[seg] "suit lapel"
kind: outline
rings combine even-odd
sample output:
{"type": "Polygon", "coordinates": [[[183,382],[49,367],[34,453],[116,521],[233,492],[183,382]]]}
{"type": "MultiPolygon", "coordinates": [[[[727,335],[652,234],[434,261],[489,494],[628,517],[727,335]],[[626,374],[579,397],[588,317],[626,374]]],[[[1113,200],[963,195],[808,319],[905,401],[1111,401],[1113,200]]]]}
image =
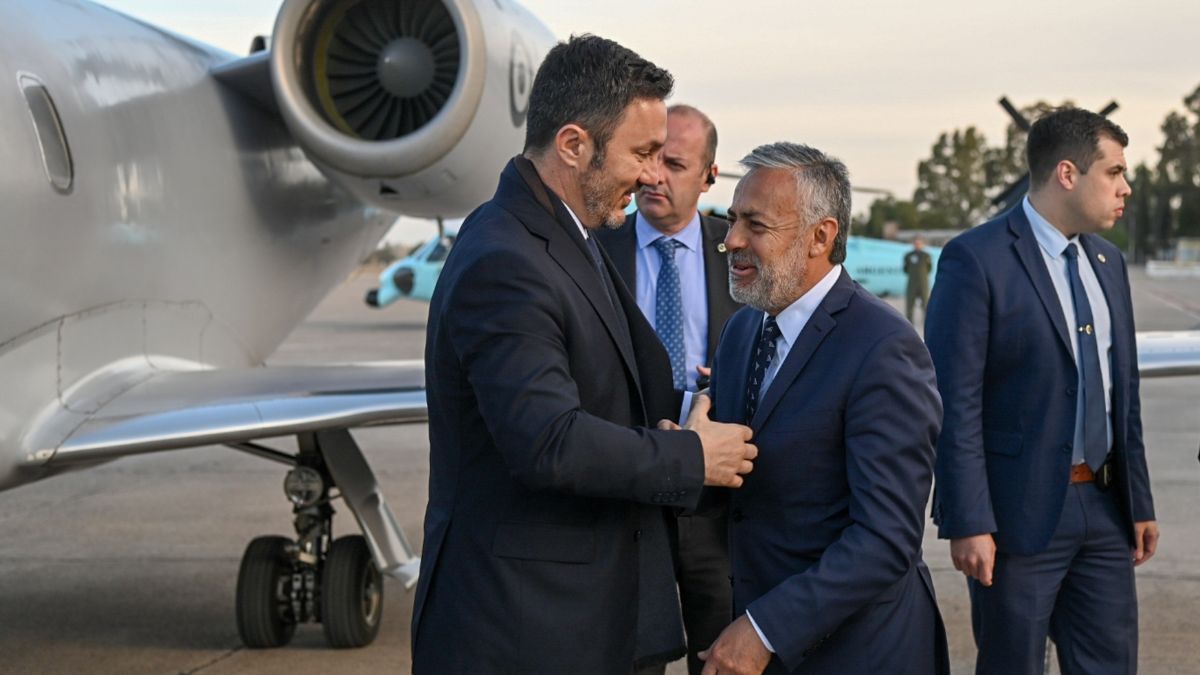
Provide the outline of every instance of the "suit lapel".
{"type": "Polygon", "coordinates": [[[784,362],[766,391],[750,425],[755,432],[759,431],[779,401],[809,361],[815,352],[836,325],[833,315],[845,308],[848,304],[854,292],[854,285],[847,272],[843,269],[837,281],[805,325],[789,352],[784,362]]]}
{"type": "Polygon", "coordinates": [[[1117,325],[1125,325],[1122,321],[1128,321],[1123,312],[1123,301],[1122,284],[1115,265],[1109,263],[1106,258],[1102,263],[1096,251],[1093,235],[1085,234],[1080,236],[1080,242],[1090,265],[1104,293],[1109,309],[1111,323],[1113,327],[1114,337],[1113,343],[1116,344],[1115,335],[1117,325]]]}
{"type": "Polygon", "coordinates": [[[635,292],[637,287],[636,261],[637,253],[636,214],[631,214],[626,220],[623,226],[619,229],[598,233],[598,241],[604,245],[616,271],[628,290],[635,292]]]}
{"type": "Polygon", "coordinates": [[[701,216],[702,242],[702,252],[705,276],[707,317],[707,359],[711,363],[724,323],[723,319],[728,315],[732,300],[729,296],[728,275],[726,256],[719,248],[725,237],[724,229],[712,220],[701,216]]]}
{"type": "Polygon", "coordinates": [[[1038,295],[1043,306],[1049,317],[1062,346],[1070,354],[1074,354],[1067,333],[1065,315],[1042,255],[1039,245],[1021,204],[1009,211],[1008,218],[1009,228],[1016,238],[1013,247],[1038,295]]]}
{"type": "MultiPolygon", "coordinates": [[[[545,188],[532,163],[519,156],[513,159],[513,165],[536,200],[558,227],[540,227],[537,221],[526,221],[526,226],[531,227],[547,241],[547,249],[550,256],[574,282],[599,316],[606,330],[616,345],[628,372],[640,391],[641,385],[629,335],[626,329],[628,314],[625,322],[621,322],[592,260],[582,236],[565,206],[545,188]]],[[[602,251],[601,255],[612,276],[615,270],[602,251]]]]}
{"type": "Polygon", "coordinates": [[[729,343],[728,353],[735,357],[731,364],[735,370],[727,375],[723,372],[717,376],[719,382],[729,382],[731,388],[721,387],[718,393],[719,397],[716,403],[719,413],[719,421],[742,423],[749,423],[745,419],[747,383],[750,377],[755,346],[760,336],[764,313],[759,310],[739,315],[738,323],[731,325],[722,344],[729,343]]]}

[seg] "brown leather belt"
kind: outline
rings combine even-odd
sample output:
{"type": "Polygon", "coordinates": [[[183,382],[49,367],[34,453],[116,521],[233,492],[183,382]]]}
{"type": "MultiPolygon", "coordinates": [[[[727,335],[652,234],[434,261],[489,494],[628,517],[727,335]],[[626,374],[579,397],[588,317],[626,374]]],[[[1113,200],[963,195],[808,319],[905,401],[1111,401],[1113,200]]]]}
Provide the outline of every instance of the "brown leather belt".
{"type": "Polygon", "coordinates": [[[1071,466],[1070,480],[1070,484],[1094,482],[1096,477],[1094,473],[1086,463],[1071,466]]]}

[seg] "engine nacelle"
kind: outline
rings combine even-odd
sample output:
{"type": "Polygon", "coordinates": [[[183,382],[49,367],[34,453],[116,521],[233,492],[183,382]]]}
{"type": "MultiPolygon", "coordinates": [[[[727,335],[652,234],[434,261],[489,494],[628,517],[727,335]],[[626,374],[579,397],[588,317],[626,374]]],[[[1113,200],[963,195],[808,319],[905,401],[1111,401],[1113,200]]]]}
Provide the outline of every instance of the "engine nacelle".
{"type": "Polygon", "coordinates": [[[500,168],[522,148],[529,96],[535,71],[555,39],[548,29],[518,4],[504,0],[286,0],[275,24],[270,66],[275,95],[286,124],[310,158],[332,178],[369,203],[414,216],[461,216],[492,196],[500,168]]]}

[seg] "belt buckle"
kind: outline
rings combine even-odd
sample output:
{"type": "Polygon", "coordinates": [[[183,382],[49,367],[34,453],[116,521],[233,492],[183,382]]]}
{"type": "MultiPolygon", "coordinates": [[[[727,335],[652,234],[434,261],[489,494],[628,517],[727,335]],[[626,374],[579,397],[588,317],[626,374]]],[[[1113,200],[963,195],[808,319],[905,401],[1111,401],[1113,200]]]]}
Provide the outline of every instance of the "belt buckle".
{"type": "Polygon", "coordinates": [[[1095,477],[1095,481],[1098,488],[1103,491],[1107,491],[1111,486],[1114,481],[1114,470],[1112,457],[1110,455],[1105,461],[1096,473],[1095,477]]]}

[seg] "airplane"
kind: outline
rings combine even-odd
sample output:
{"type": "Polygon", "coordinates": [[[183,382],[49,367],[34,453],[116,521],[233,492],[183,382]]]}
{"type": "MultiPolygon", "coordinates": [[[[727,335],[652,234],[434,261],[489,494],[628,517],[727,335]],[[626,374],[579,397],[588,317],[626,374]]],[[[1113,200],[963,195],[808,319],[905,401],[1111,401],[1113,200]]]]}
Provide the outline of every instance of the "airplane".
{"type": "MultiPolygon", "coordinates": [[[[402,298],[428,302],[445,259],[457,236],[456,226],[439,226],[440,234],[416,247],[411,254],[385,268],[379,276],[379,287],[368,291],[364,300],[368,306],[380,309],[402,298]]],[[[851,235],[848,239],[845,266],[856,281],[869,291],[883,297],[904,295],[907,279],[903,269],[903,256],[911,250],[911,244],[851,235]]],[[[1141,331],[1137,332],[1139,371],[1143,377],[1183,376],[1200,374],[1200,330],[1184,331],[1141,331]]],[[[936,277],[936,265],[942,248],[934,246],[925,246],[924,250],[930,254],[933,264],[931,284],[936,277]]],[[[724,208],[708,205],[700,207],[703,212],[725,218],[724,208]]]]}
{"type": "Polygon", "coordinates": [[[439,234],[415,247],[409,255],[390,264],[380,273],[378,287],[368,290],[364,299],[365,303],[372,308],[381,309],[402,298],[429,302],[446,258],[457,237],[457,227],[439,227],[439,234]]]}
{"type": "Polygon", "coordinates": [[[376,244],[396,216],[451,217],[464,215],[490,196],[503,163],[521,149],[533,72],[556,38],[538,19],[512,0],[283,0],[269,49],[262,39],[242,58],[83,0],[30,0],[0,3],[0,67],[11,86],[1,87],[0,200],[6,205],[0,224],[0,491],[136,454],[222,444],[284,465],[297,536],[255,538],[246,548],[239,568],[235,616],[241,640],[250,648],[282,647],[300,622],[319,621],[331,647],[368,645],[379,631],[383,573],[414,586],[419,564],[349,429],[368,425],[425,421],[424,377],[420,362],[264,368],[264,360],[376,244]],[[332,538],[333,501],[341,498],[364,534],[332,538]],[[299,440],[294,454],[275,449],[263,440],[291,436],[299,440]]]}
{"type": "MultiPolygon", "coordinates": [[[[378,286],[367,291],[363,301],[368,306],[379,310],[402,298],[429,302],[445,259],[457,236],[457,229],[446,227],[433,237],[417,246],[409,255],[388,265],[378,276],[378,286]]],[[[867,290],[882,297],[904,296],[908,279],[903,268],[903,258],[913,247],[908,243],[850,235],[847,241],[847,256],[845,264],[854,279],[867,290]]],[[[925,246],[924,250],[931,255],[935,271],[941,247],[925,246]]],[[[726,217],[722,207],[704,206],[700,209],[707,214],[726,217]]]]}

